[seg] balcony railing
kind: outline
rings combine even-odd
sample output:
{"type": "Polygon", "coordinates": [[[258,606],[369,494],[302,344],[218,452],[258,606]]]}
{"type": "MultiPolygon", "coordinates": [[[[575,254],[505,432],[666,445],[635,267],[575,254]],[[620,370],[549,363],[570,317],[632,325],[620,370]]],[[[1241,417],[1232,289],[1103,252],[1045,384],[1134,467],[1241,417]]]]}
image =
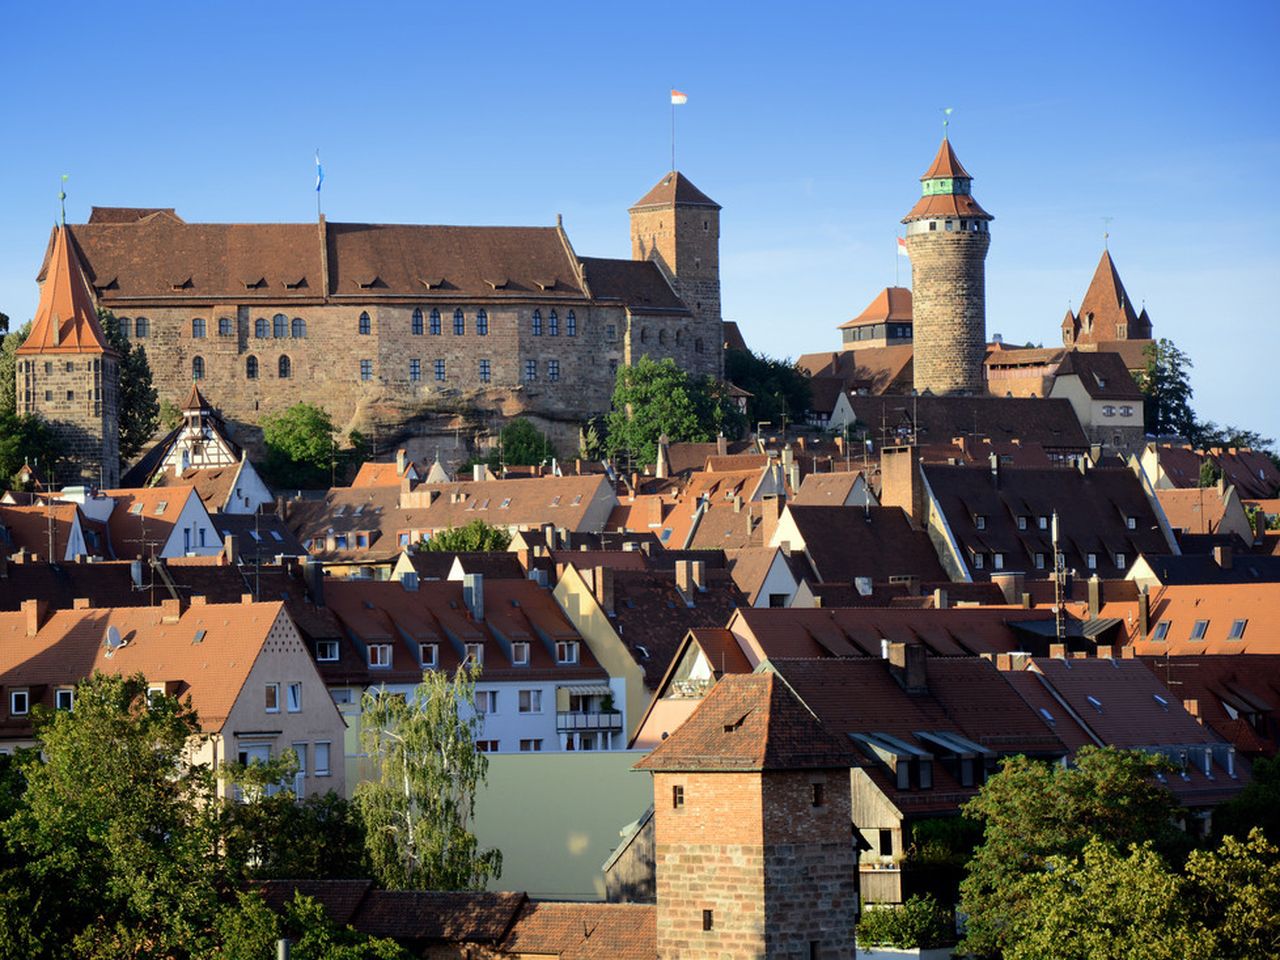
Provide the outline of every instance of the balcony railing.
{"type": "Polygon", "coordinates": [[[557,728],[559,732],[572,731],[622,731],[622,714],[616,711],[604,712],[595,712],[557,712],[557,728]]]}

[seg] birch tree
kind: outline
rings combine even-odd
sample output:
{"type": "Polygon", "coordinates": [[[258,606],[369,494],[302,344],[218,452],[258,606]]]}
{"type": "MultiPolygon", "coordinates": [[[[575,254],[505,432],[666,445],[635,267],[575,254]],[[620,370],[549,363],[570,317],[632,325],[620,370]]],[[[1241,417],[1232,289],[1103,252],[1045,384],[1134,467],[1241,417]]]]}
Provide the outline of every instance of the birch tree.
{"type": "Polygon", "coordinates": [[[428,671],[420,684],[409,697],[380,690],[366,693],[362,701],[361,745],[376,768],[376,777],[357,786],[355,797],[366,826],[366,850],[376,879],[388,889],[477,890],[501,873],[501,853],[497,850],[481,850],[470,828],[474,816],[475,792],[487,774],[487,758],[475,748],[482,721],[475,709],[475,672],[460,668],[452,679],[442,672],[428,671]]]}

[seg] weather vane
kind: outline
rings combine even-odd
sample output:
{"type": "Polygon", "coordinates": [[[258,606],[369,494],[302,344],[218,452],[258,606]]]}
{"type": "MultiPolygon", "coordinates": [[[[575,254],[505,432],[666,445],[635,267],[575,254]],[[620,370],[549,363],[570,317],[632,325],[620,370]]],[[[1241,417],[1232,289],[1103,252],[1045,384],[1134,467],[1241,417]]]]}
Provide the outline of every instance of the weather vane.
{"type": "Polygon", "coordinates": [[[65,185],[69,177],[66,173],[61,176],[61,183],[59,195],[61,214],[61,225],[65,227],[65,202],[66,198],[65,185]]]}
{"type": "Polygon", "coordinates": [[[1108,250],[1109,230],[1110,223],[1116,218],[1109,216],[1105,216],[1101,218],[1104,224],[1104,250],[1108,250]]]}
{"type": "Polygon", "coordinates": [[[943,123],[944,129],[944,137],[946,137],[949,124],[949,118],[955,108],[949,107],[944,108],[940,108],[944,115],[943,123]]]}

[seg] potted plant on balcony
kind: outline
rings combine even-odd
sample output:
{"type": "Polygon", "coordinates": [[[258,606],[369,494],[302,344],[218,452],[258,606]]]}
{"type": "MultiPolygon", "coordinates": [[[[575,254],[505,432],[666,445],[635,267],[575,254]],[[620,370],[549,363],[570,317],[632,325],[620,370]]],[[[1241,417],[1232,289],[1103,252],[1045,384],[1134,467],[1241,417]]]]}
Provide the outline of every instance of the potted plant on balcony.
{"type": "Polygon", "coordinates": [[[866,960],[887,960],[891,958],[919,958],[923,960],[947,960],[952,954],[952,947],[957,942],[952,915],[930,895],[921,896],[913,895],[902,905],[866,905],[857,926],[857,956],[866,960]]]}

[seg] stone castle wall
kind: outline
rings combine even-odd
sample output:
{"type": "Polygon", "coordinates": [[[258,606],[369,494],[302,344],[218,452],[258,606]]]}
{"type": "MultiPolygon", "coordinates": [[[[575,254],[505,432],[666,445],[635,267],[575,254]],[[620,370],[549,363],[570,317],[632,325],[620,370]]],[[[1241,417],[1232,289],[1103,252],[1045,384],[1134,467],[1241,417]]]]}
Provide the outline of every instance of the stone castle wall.
{"type": "Polygon", "coordinates": [[[912,266],[914,388],[921,393],[927,390],[936,395],[953,394],[984,395],[984,361],[986,345],[985,299],[985,259],[990,240],[988,232],[936,231],[911,233],[905,238],[912,266]]]}
{"type": "Polygon", "coordinates": [[[63,458],[54,481],[59,485],[84,483],[111,489],[119,484],[118,376],[116,360],[111,357],[77,354],[50,354],[18,357],[16,395],[18,414],[37,414],[48,423],[58,441],[59,453],[63,458]]]}

